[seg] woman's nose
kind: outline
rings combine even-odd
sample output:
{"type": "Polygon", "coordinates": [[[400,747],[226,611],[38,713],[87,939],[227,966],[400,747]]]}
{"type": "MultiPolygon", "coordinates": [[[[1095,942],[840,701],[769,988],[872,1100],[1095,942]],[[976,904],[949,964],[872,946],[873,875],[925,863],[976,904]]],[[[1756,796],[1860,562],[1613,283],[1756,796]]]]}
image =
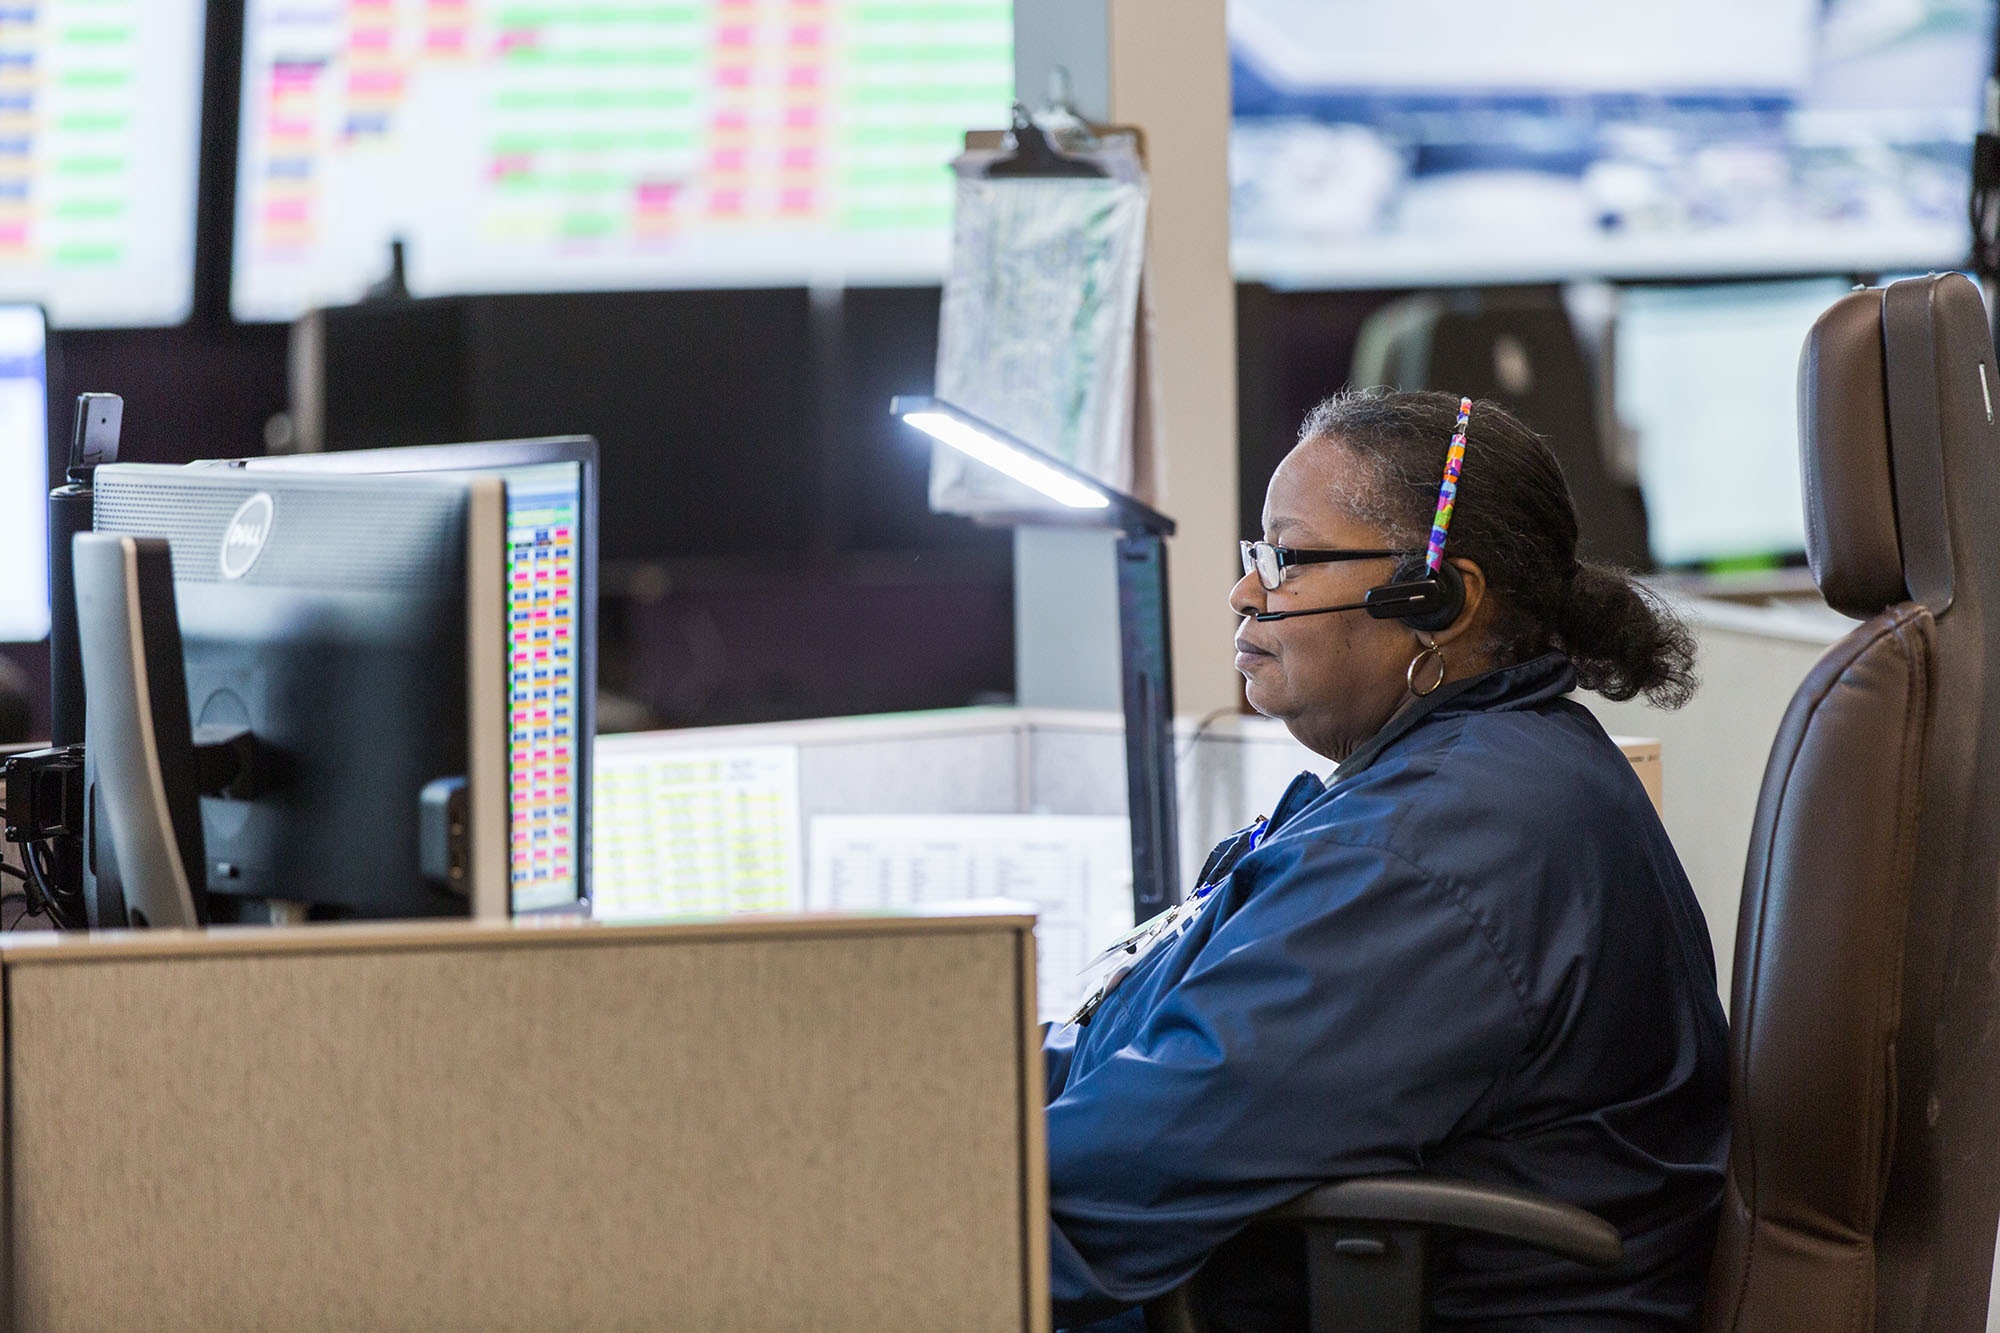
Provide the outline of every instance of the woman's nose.
{"type": "Polygon", "coordinates": [[[1267,594],[1259,578],[1253,573],[1245,573],[1232,588],[1229,599],[1232,610],[1240,616],[1264,612],[1267,607],[1267,594]]]}

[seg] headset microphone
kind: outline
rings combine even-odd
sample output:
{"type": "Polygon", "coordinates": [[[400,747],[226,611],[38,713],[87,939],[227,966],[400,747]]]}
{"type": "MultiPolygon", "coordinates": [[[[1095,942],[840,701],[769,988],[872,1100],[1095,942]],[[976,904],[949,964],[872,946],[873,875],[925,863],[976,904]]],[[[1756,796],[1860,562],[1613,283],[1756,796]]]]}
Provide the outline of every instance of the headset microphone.
{"type": "Polygon", "coordinates": [[[1462,574],[1453,566],[1444,562],[1436,573],[1390,583],[1367,589],[1364,602],[1291,611],[1252,613],[1248,618],[1261,623],[1306,616],[1361,610],[1378,619],[1400,619],[1414,628],[1429,631],[1442,630],[1455,621],[1463,608],[1465,596],[1462,574]]]}

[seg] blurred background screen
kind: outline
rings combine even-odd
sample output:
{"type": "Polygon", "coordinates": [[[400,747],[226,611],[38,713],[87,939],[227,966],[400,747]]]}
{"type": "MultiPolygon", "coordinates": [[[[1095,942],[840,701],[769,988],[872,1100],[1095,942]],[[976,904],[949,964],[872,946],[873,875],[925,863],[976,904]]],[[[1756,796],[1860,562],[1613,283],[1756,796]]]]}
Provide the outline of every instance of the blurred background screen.
{"type": "Polygon", "coordinates": [[[39,302],[56,324],[73,327],[166,325],[186,319],[193,302],[196,190],[204,48],[205,0],[15,0],[0,8],[0,300],[39,302]]]}
{"type": "Polygon", "coordinates": [[[968,126],[1005,125],[1013,87],[1012,5],[1006,0],[951,0],[922,4],[837,0],[791,11],[753,3],[609,5],[480,0],[421,6],[301,4],[296,0],[250,0],[245,9],[232,308],[239,320],[288,320],[310,306],[351,302],[385,274],[391,239],[405,240],[409,288],[415,295],[662,288],[937,283],[948,256],[952,179],[944,169],[968,126]]]}
{"type": "Polygon", "coordinates": [[[48,444],[45,342],[42,310],[32,306],[0,306],[0,574],[0,642],[35,641],[48,634],[50,609],[47,581],[47,541],[46,486],[48,444]]]}
{"type": "Polygon", "coordinates": [[[1239,277],[1282,287],[1375,287],[1607,277],[1744,276],[1951,266],[1965,254],[1969,158],[1992,52],[1993,7],[1968,0],[1527,0],[1497,6],[1478,0],[1231,0],[1233,260],[1239,277]]]}
{"type": "Polygon", "coordinates": [[[1761,564],[1805,549],[1795,390],[1800,349],[1815,319],[1851,286],[1838,278],[1787,282],[1626,288],[1620,292],[1611,361],[1616,413],[1621,427],[1633,437],[1652,557],[1663,566],[1761,564]]]}

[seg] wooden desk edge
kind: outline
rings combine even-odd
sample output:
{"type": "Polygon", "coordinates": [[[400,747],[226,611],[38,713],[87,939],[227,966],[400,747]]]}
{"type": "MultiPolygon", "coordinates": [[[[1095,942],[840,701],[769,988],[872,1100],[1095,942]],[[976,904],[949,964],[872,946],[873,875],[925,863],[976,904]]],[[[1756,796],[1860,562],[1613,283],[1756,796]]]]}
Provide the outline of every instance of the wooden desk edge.
{"type": "Polygon", "coordinates": [[[276,954],[566,946],[610,946],[745,938],[843,937],[998,930],[1032,932],[1033,915],[983,912],[975,914],[925,913],[869,915],[843,914],[757,915],[643,922],[602,922],[585,920],[478,922],[463,919],[356,923],[330,923],[279,927],[231,926],[194,930],[113,931],[87,934],[40,934],[0,938],[0,969],[39,964],[224,955],[249,956],[276,954]]]}

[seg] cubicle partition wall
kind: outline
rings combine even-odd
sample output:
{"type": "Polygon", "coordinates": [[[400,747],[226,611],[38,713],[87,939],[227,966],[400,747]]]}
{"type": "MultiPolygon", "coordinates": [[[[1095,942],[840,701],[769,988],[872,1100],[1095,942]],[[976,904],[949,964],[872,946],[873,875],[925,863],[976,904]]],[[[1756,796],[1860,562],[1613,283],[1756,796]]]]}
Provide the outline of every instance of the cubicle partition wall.
{"type": "MultiPolygon", "coordinates": [[[[1032,815],[1123,819],[1127,813],[1122,715],[1107,711],[986,707],[601,736],[595,754],[608,773],[598,787],[599,883],[618,874],[616,846],[607,851],[604,838],[644,842],[655,863],[668,859],[662,844],[673,840],[681,857],[700,856],[702,843],[721,836],[721,814],[744,811],[742,780],[757,772],[770,837],[791,842],[767,864],[805,863],[813,820],[829,815],[1032,815]],[[662,800],[663,778],[678,788],[679,800],[662,800]]],[[[1334,765],[1295,741],[1282,724],[1262,716],[1229,714],[1203,719],[1181,718],[1175,728],[1183,882],[1196,873],[1215,842],[1267,811],[1292,778],[1304,770],[1328,776],[1334,765]]],[[[1659,802],[1659,746],[1652,741],[1621,739],[1620,743],[1659,802]]]]}
{"type": "Polygon", "coordinates": [[[1048,1323],[1045,1172],[1029,920],[1010,916],[747,921],[669,927],[397,925],[97,937],[0,947],[6,1025],[7,1315],[18,1333],[73,1329],[566,1328],[1046,1330],[1048,1323]]]}
{"type": "MultiPolygon", "coordinates": [[[[1092,983],[1087,963],[1133,924],[1123,715],[1105,712],[996,707],[606,736],[596,746],[593,913],[606,919],[802,910],[875,910],[970,898],[1005,898],[1034,905],[1041,952],[1041,1015],[1066,1018],[1092,983]]],[[[1180,797],[1180,884],[1186,892],[1214,843],[1268,811],[1298,772],[1328,773],[1333,767],[1268,718],[1227,714],[1177,723],[1175,760],[1180,797]]],[[[1658,802],[1660,758],[1657,742],[1625,741],[1625,750],[1658,802]]]]}
{"type": "MultiPolygon", "coordinates": [[[[605,736],[598,739],[597,870],[599,902],[646,887],[666,892],[649,903],[659,911],[688,904],[670,895],[675,863],[718,859],[733,835],[742,846],[741,821],[754,817],[770,854],[758,863],[792,875],[802,894],[814,822],[829,816],[1043,816],[1123,820],[1127,814],[1123,717],[1116,712],[985,707],[605,736]],[[626,865],[619,858],[638,848],[644,861],[626,865]]],[[[1294,741],[1281,725],[1264,718],[1229,715],[1202,723],[1183,718],[1176,726],[1176,761],[1180,788],[1183,879],[1197,871],[1211,844],[1265,810],[1301,770],[1330,771],[1332,766],[1294,741]]],[[[740,900],[714,906],[727,911],[749,904],[740,900]]]]}

